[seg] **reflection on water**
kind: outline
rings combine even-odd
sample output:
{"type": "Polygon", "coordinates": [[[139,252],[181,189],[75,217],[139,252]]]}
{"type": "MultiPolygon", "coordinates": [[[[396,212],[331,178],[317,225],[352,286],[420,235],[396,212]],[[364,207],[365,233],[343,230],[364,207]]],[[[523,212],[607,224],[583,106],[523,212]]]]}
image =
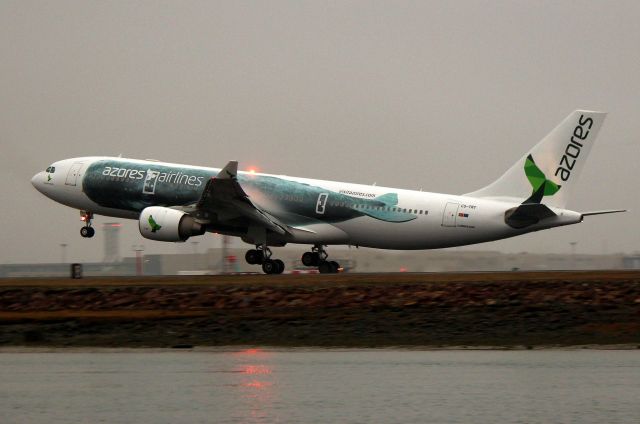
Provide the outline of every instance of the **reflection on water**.
{"type": "Polygon", "coordinates": [[[270,422],[273,417],[271,411],[272,411],[277,387],[274,387],[273,375],[273,367],[265,364],[271,354],[260,349],[248,349],[230,354],[234,362],[235,371],[241,375],[241,379],[237,387],[239,391],[238,396],[241,401],[236,417],[241,422],[251,423],[270,422]],[[243,411],[248,412],[243,415],[243,411]]]}
{"type": "Polygon", "coordinates": [[[9,352],[0,353],[0,399],[1,423],[249,423],[393,423],[397,422],[434,423],[547,423],[551,422],[584,423],[640,423],[640,351],[423,351],[391,350],[228,350],[220,349],[183,351],[140,349],[136,350],[70,350],[9,352]]]}

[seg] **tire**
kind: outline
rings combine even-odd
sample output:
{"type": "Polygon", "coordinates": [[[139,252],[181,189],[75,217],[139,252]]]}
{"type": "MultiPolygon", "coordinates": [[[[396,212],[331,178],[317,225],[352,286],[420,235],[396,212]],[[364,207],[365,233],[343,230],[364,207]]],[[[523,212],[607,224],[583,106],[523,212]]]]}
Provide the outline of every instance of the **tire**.
{"type": "Polygon", "coordinates": [[[262,263],[262,268],[264,273],[267,274],[274,274],[277,269],[277,265],[275,261],[268,259],[262,263]]]}
{"type": "Polygon", "coordinates": [[[252,249],[247,251],[245,255],[245,259],[247,263],[253,265],[262,263],[262,257],[261,252],[255,249],[252,249]]]}
{"type": "Polygon", "coordinates": [[[309,267],[312,266],[318,266],[319,264],[319,257],[318,253],[314,252],[305,252],[302,256],[301,260],[303,264],[304,265],[309,267]]]}
{"type": "Polygon", "coordinates": [[[283,261],[279,259],[275,259],[274,261],[277,267],[276,268],[275,274],[282,274],[285,268],[285,265],[283,261]]]}
{"type": "Polygon", "coordinates": [[[87,227],[88,231],[87,237],[90,238],[92,238],[95,234],[95,229],[92,227],[87,227]]]}
{"type": "Polygon", "coordinates": [[[82,227],[80,231],[80,233],[83,238],[87,238],[89,233],[88,228],[90,227],[82,227]]]}
{"type": "Polygon", "coordinates": [[[330,261],[329,263],[330,263],[332,267],[332,271],[333,273],[337,273],[339,272],[340,264],[335,261],[330,261]]]}
{"type": "Polygon", "coordinates": [[[332,273],[333,266],[329,263],[331,262],[323,261],[318,265],[318,268],[319,272],[323,274],[326,273],[332,273]]]}

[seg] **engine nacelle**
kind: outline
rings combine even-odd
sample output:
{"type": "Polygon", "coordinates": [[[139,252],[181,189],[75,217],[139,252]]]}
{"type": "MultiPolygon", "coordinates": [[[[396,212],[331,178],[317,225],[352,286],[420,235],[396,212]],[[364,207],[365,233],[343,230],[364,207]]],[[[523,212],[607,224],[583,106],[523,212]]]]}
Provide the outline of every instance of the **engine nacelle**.
{"type": "Polygon", "coordinates": [[[144,209],[141,213],[139,219],[139,229],[142,236],[152,240],[174,242],[184,242],[190,237],[204,234],[206,229],[204,225],[197,223],[194,218],[181,211],[169,208],[157,206],[152,206],[144,209]]]}

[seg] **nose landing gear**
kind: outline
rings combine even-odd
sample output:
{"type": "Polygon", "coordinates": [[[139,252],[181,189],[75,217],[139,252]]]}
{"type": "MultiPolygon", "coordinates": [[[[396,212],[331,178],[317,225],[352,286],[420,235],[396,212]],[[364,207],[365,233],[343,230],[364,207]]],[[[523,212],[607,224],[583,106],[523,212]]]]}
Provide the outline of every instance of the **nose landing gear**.
{"type": "Polygon", "coordinates": [[[312,247],[311,252],[305,252],[302,256],[301,260],[304,265],[310,267],[318,267],[319,273],[337,273],[340,269],[340,265],[335,261],[327,261],[328,255],[326,251],[322,245],[316,245],[312,247]]]}
{"type": "Polygon", "coordinates": [[[85,211],[80,211],[81,219],[86,225],[81,228],[80,233],[83,238],[92,238],[95,234],[95,229],[91,226],[91,222],[93,218],[93,213],[85,211]]]}
{"type": "Polygon", "coordinates": [[[257,245],[255,249],[248,250],[245,255],[245,260],[250,264],[254,265],[261,264],[264,274],[281,274],[285,268],[284,262],[279,259],[271,259],[272,251],[265,245],[257,245]]]}

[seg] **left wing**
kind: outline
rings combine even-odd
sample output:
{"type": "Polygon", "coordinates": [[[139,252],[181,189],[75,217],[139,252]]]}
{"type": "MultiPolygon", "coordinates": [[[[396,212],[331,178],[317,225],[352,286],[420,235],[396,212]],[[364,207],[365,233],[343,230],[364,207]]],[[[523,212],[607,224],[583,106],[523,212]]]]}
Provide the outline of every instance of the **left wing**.
{"type": "Polygon", "coordinates": [[[194,210],[196,217],[206,216],[210,213],[217,213],[220,217],[229,216],[233,216],[245,218],[252,222],[269,230],[282,235],[290,233],[287,226],[271,215],[258,207],[253,203],[237,181],[237,175],[238,161],[230,161],[216,176],[210,179],[207,183],[200,199],[194,206],[194,210]]]}

